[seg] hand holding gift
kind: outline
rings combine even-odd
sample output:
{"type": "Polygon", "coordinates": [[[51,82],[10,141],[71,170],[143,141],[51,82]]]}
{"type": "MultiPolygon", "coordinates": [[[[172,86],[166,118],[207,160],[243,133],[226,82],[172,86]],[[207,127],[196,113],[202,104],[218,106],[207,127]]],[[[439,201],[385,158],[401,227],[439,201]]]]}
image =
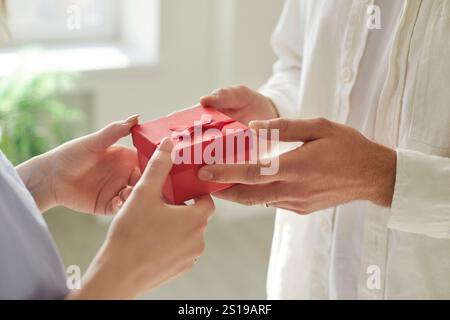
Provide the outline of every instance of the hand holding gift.
{"type": "Polygon", "coordinates": [[[215,207],[210,196],[206,196],[196,199],[194,204],[190,206],[177,206],[169,205],[161,199],[161,189],[172,166],[170,153],[172,148],[171,142],[166,138],[155,152],[148,166],[127,201],[115,218],[108,233],[107,239],[85,275],[82,288],[72,294],[71,298],[82,299],[110,299],[131,298],[156,287],[191,268],[198,257],[202,255],[205,247],[204,234],[208,221],[215,207]]]}
{"type": "Polygon", "coordinates": [[[204,164],[214,164],[244,162],[249,159],[252,142],[251,133],[247,127],[213,108],[195,107],[178,112],[133,128],[132,131],[133,141],[138,151],[140,170],[144,171],[148,161],[163,138],[170,137],[175,145],[173,156],[174,166],[163,188],[163,195],[170,203],[180,204],[193,198],[226,189],[233,185],[206,181],[202,181],[197,178],[197,172],[204,164]]]}
{"type": "MultiPolygon", "coordinates": [[[[264,204],[303,214],[309,213],[357,200],[367,200],[384,207],[389,207],[392,201],[396,170],[396,152],[366,138],[359,132],[349,127],[323,119],[304,120],[288,119],[274,119],[267,121],[256,121],[249,124],[254,129],[279,130],[281,141],[303,143],[303,145],[278,157],[280,168],[278,174],[265,176],[260,174],[260,165],[248,164],[232,166],[214,165],[199,169],[199,177],[205,181],[237,184],[235,187],[216,193],[217,197],[247,205],[264,204]]],[[[270,100],[258,93],[242,87],[235,87],[220,90],[202,99],[202,104],[216,108],[245,121],[256,120],[265,120],[262,110],[269,111],[270,100]],[[230,109],[231,105],[239,106],[230,109]]]]}
{"type": "Polygon", "coordinates": [[[200,98],[200,104],[204,107],[208,107],[213,108],[248,126],[251,121],[258,120],[270,120],[278,117],[278,113],[272,102],[265,96],[244,86],[234,86],[232,87],[217,89],[210,94],[200,98]]]}
{"type": "Polygon", "coordinates": [[[138,167],[137,154],[135,150],[115,144],[120,139],[130,135],[130,129],[138,123],[138,116],[130,116],[127,120],[115,122],[96,132],[68,142],[49,152],[24,163],[18,166],[18,171],[42,212],[56,206],[64,206],[79,212],[101,214],[111,214],[117,212],[130,195],[134,186],[138,181],[141,175],[138,167]]]}

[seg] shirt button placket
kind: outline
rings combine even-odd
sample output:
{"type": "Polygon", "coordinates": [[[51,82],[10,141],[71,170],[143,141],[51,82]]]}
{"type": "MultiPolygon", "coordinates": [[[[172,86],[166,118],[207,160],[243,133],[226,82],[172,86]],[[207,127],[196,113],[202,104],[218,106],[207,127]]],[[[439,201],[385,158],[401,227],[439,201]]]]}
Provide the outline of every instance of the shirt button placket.
{"type": "Polygon", "coordinates": [[[349,67],[344,67],[342,70],[341,78],[343,82],[348,84],[349,83],[353,80],[353,72],[351,68],[349,67]]]}

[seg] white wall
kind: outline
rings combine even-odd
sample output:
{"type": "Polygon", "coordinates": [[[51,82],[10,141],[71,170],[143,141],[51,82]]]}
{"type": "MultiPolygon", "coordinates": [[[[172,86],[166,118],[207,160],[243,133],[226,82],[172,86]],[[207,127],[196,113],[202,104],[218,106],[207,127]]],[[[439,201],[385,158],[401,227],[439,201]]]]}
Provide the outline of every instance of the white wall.
{"type": "Polygon", "coordinates": [[[161,4],[162,8],[161,27],[161,64],[154,68],[123,71],[106,71],[87,75],[83,88],[94,95],[95,126],[99,127],[118,118],[125,117],[131,113],[140,113],[143,119],[150,119],[189,105],[196,103],[200,96],[219,86],[243,83],[253,87],[260,85],[270,74],[274,58],[270,46],[270,36],[280,11],[283,0],[163,0],[161,4]]]}
{"type": "Polygon", "coordinates": [[[263,83],[271,73],[274,56],[270,47],[270,38],[280,14],[284,0],[213,0],[212,14],[215,25],[215,35],[213,39],[216,50],[211,58],[215,64],[212,76],[214,84],[222,85],[245,84],[256,89],[263,83]]]}
{"type": "Polygon", "coordinates": [[[161,4],[162,13],[161,22],[161,62],[158,66],[128,70],[96,72],[87,75],[84,87],[89,92],[94,93],[95,126],[99,127],[111,121],[119,119],[135,113],[141,114],[143,120],[148,120],[194,103],[199,96],[209,87],[209,53],[207,49],[210,35],[207,19],[201,18],[208,15],[209,5],[207,0],[193,0],[187,1],[163,0],[161,4]]]}

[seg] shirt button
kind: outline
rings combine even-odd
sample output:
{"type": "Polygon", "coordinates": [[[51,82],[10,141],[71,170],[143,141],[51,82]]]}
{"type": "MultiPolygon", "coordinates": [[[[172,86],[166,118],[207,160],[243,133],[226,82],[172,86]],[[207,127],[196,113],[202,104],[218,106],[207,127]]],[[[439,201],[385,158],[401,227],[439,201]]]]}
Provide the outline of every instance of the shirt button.
{"type": "Polygon", "coordinates": [[[346,67],[342,70],[342,74],[341,76],[343,81],[347,83],[352,81],[353,79],[353,73],[351,68],[350,67],[346,67]]]}

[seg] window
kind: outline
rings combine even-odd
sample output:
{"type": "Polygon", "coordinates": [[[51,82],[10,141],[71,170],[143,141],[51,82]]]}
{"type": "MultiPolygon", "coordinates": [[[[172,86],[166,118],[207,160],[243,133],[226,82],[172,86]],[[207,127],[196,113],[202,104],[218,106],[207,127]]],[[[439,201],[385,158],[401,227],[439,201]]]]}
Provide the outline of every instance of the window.
{"type": "Polygon", "coordinates": [[[138,66],[156,65],[159,61],[160,5],[160,0],[9,0],[8,5],[8,23],[11,36],[11,40],[0,51],[0,76],[9,74],[20,66],[22,57],[17,53],[17,49],[27,44],[35,44],[42,45],[46,50],[34,58],[39,66],[45,70],[50,69],[84,71],[111,69],[120,69],[138,66]]]}
{"type": "Polygon", "coordinates": [[[95,41],[110,41],[117,38],[119,33],[120,7],[123,4],[121,0],[14,0],[9,2],[9,23],[11,31],[13,35],[13,44],[21,44],[30,42],[47,44],[58,43],[90,42],[95,41]]]}

